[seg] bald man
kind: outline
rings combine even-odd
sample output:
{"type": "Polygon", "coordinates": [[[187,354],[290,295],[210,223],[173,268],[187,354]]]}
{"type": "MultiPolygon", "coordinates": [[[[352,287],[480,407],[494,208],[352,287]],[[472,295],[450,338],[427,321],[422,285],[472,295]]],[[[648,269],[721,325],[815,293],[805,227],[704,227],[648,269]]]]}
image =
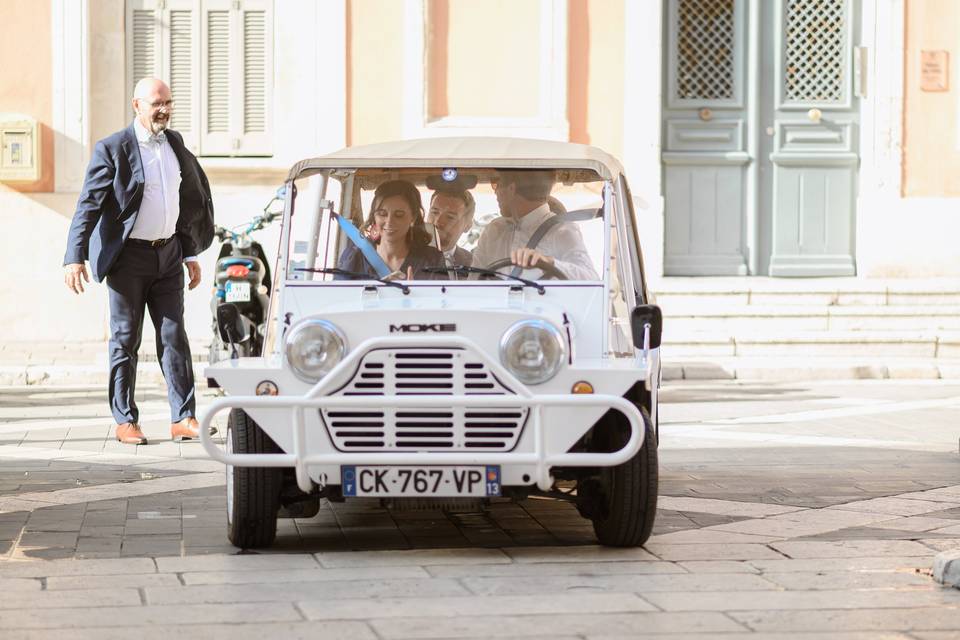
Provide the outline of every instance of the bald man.
{"type": "Polygon", "coordinates": [[[157,354],[167,384],[171,415],[170,435],[176,441],[199,437],[195,408],[195,392],[190,349],[184,326],[184,265],[193,290],[202,280],[197,257],[213,240],[213,211],[208,181],[195,157],[185,147],[181,135],[168,129],[174,106],[169,87],[161,80],[146,77],[137,83],[132,101],[135,117],[132,125],[97,142],[70,228],[64,262],[66,286],[76,294],[82,293],[89,276],[84,262],[89,262],[94,281],[107,283],[110,310],[109,379],[108,396],[118,441],[129,444],[146,444],[134,398],[138,354],[145,310],[149,311],[156,333],[157,354]]]}

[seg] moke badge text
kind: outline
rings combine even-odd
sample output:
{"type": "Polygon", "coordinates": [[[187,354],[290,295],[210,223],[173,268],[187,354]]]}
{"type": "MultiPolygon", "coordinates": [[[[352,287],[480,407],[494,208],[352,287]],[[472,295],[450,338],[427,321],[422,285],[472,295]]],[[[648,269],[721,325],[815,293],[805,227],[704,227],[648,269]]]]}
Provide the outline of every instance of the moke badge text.
{"type": "Polygon", "coordinates": [[[440,332],[456,332],[456,325],[452,323],[444,323],[442,324],[415,324],[389,325],[389,329],[391,333],[401,332],[402,333],[440,332]]]}

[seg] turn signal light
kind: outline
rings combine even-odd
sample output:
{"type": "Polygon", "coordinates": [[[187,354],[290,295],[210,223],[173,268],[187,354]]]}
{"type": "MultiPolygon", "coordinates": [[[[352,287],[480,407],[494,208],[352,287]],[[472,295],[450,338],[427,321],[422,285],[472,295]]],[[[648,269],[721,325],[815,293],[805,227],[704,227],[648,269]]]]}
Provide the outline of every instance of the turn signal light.
{"type": "Polygon", "coordinates": [[[255,392],[257,396],[278,396],[278,387],[274,382],[267,380],[268,381],[263,381],[257,385],[255,392]]]}
{"type": "Polygon", "coordinates": [[[243,265],[230,265],[226,270],[227,275],[231,277],[235,277],[242,278],[246,277],[250,272],[249,268],[243,265]]]}
{"type": "Polygon", "coordinates": [[[594,392],[594,388],[592,384],[588,382],[584,381],[577,381],[573,386],[571,390],[572,394],[591,394],[594,392]]]}

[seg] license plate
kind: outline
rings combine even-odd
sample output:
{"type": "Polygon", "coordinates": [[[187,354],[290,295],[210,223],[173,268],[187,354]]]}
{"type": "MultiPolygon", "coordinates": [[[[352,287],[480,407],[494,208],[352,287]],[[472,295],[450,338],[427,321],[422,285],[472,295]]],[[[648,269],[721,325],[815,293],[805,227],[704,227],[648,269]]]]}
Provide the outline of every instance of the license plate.
{"type": "Polygon", "coordinates": [[[431,466],[427,467],[401,466],[342,466],[341,470],[342,492],[343,496],[364,497],[421,497],[426,496],[449,497],[489,497],[501,495],[500,466],[431,466]]]}
{"type": "Polygon", "coordinates": [[[225,302],[246,302],[251,300],[251,286],[249,282],[227,281],[225,284],[225,302]]]}

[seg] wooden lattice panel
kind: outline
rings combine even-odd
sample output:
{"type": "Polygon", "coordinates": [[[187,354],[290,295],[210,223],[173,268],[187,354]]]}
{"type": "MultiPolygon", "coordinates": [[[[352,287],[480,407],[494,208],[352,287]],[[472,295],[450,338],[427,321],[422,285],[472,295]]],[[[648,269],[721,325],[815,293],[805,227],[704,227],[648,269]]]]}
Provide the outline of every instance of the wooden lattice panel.
{"type": "Polygon", "coordinates": [[[845,98],[846,72],[846,5],[848,0],[788,0],[785,30],[784,83],[785,99],[789,102],[841,103],[845,98]]]}
{"type": "Polygon", "coordinates": [[[735,39],[734,0],[679,0],[677,11],[677,35],[676,98],[680,100],[729,100],[734,98],[735,84],[734,53],[735,39]]]}

